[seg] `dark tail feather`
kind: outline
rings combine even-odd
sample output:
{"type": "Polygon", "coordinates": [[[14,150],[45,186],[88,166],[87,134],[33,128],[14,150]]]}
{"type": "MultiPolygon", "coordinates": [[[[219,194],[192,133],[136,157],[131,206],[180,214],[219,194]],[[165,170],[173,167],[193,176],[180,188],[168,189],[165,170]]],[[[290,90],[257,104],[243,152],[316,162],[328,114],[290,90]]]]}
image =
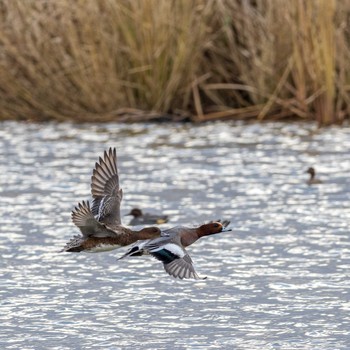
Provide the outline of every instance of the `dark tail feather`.
{"type": "Polygon", "coordinates": [[[125,259],[123,258],[134,256],[142,256],[144,253],[143,249],[141,249],[137,246],[135,246],[133,247],[127,251],[124,255],[117,259],[118,260],[125,259]]]}

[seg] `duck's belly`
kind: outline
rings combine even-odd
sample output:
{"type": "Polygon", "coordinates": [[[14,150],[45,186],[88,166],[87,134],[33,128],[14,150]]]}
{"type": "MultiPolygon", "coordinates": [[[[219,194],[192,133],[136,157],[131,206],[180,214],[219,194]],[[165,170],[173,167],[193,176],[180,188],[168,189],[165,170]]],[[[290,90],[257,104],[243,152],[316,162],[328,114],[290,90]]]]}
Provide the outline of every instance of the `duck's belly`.
{"type": "Polygon", "coordinates": [[[102,252],[109,251],[117,249],[121,247],[121,245],[117,245],[101,243],[102,244],[99,244],[94,247],[90,248],[87,252],[92,253],[102,252]]]}

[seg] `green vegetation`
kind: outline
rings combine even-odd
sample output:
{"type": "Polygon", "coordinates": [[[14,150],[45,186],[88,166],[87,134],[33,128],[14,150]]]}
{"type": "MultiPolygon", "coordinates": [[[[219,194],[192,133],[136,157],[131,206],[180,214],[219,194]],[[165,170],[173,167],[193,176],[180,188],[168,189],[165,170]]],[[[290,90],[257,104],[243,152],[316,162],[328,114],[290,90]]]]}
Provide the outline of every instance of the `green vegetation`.
{"type": "Polygon", "coordinates": [[[174,119],[189,118],[198,121],[226,118],[255,118],[259,120],[296,117],[306,120],[316,120],[321,124],[337,123],[349,116],[350,98],[348,92],[350,84],[350,30],[348,24],[350,5],[347,0],[246,0],[66,0],[52,1],[30,0],[1,0],[0,8],[0,119],[98,121],[134,121],[154,119],[165,114],[171,115],[174,119]]]}

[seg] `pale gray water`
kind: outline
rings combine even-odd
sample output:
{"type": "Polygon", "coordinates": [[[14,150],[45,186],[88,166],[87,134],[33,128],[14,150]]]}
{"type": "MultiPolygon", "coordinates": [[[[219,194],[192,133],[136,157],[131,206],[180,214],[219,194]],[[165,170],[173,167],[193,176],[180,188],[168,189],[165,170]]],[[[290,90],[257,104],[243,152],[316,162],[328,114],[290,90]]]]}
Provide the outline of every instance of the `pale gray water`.
{"type": "Polygon", "coordinates": [[[184,124],[93,125],[49,124],[44,125],[7,122],[0,124],[0,278],[0,349],[274,349],[350,349],[350,343],[350,178],[350,127],[317,130],[313,125],[275,123],[271,124],[214,123],[196,126],[184,124]],[[204,281],[177,281],[166,275],[160,263],[149,257],[115,262],[125,250],[94,254],[56,253],[77,231],[70,220],[70,212],[78,201],[89,198],[90,178],[95,161],[109,146],[117,146],[121,183],[125,194],[122,209],[123,214],[136,204],[152,212],[162,211],[172,216],[169,225],[186,224],[192,225],[219,218],[232,220],[233,232],[205,238],[188,248],[200,275],[209,277],[204,281]],[[307,187],[305,169],[314,165],[325,184],[312,187],[307,187]]]}

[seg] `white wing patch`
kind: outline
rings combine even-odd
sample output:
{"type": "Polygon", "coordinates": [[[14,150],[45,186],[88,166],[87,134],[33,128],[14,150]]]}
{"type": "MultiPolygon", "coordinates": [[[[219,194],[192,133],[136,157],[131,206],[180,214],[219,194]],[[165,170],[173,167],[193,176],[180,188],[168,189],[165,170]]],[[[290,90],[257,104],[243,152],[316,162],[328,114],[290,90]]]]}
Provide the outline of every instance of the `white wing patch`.
{"type": "Polygon", "coordinates": [[[165,249],[178,256],[181,258],[185,256],[186,254],[182,248],[178,245],[174,243],[168,243],[166,244],[161,246],[155,249],[151,249],[150,252],[156,252],[165,249]]]}

